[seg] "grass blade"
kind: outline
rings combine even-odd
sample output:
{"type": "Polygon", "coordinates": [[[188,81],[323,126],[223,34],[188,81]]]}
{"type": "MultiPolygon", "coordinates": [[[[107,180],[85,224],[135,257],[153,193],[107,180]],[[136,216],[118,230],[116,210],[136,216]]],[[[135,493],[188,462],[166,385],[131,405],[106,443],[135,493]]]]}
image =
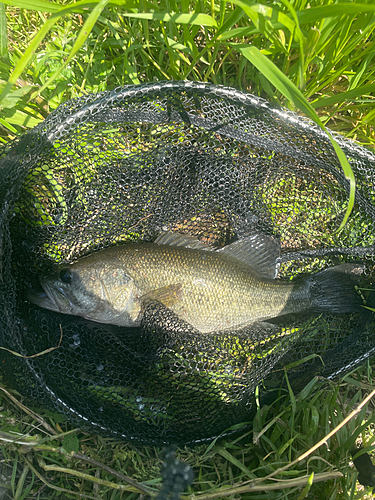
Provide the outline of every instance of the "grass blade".
{"type": "Polygon", "coordinates": [[[357,88],[353,90],[327,97],[320,98],[312,103],[311,104],[314,108],[325,107],[333,105],[333,104],[346,102],[365,95],[370,95],[375,93],[375,84],[368,84],[370,85],[365,85],[357,88]]]}
{"type": "Polygon", "coordinates": [[[2,0],[2,3],[14,7],[16,7],[28,10],[34,10],[44,12],[55,13],[60,11],[64,6],[55,3],[42,0],[28,1],[30,0],[2,0]]]}
{"type": "Polygon", "coordinates": [[[233,25],[237,24],[244,15],[244,12],[242,8],[236,7],[235,9],[220,27],[216,35],[216,37],[220,39],[220,34],[226,32],[231,29],[233,25]]]}
{"type": "MultiPolygon", "coordinates": [[[[294,21],[287,15],[283,13],[278,9],[265,5],[259,3],[255,4],[247,0],[235,0],[232,2],[242,8],[244,12],[248,15],[253,22],[257,29],[260,30],[260,25],[258,20],[259,14],[263,17],[273,21],[269,25],[273,31],[278,32],[275,28],[275,23],[278,23],[279,28],[286,27],[293,34],[296,30],[296,25],[294,21]]],[[[296,37],[297,38],[301,30],[297,30],[296,37]]]]}
{"type": "Polygon", "coordinates": [[[297,499],[298,500],[302,500],[307,497],[312,485],[314,481],[314,472],[312,472],[310,476],[306,485],[301,492],[301,493],[297,499]]]}
{"type": "Polygon", "coordinates": [[[336,4],[314,7],[297,12],[298,17],[300,24],[307,24],[314,23],[323,19],[328,18],[336,17],[346,15],[358,15],[361,13],[370,12],[375,12],[375,4],[344,3],[336,4]]]}
{"type": "Polygon", "coordinates": [[[8,55],[7,32],[7,26],[5,9],[5,5],[1,3],[0,4],[0,60],[7,61],[8,59],[7,55],[8,55]]]}
{"type": "Polygon", "coordinates": [[[282,94],[300,110],[316,122],[320,126],[324,129],[324,126],[320,119],[313,108],[301,92],[295,86],[274,63],[261,53],[261,51],[255,47],[246,45],[232,43],[230,45],[234,47],[262,73],[282,94]]]}
{"type": "Polygon", "coordinates": [[[17,129],[15,129],[12,125],[2,118],[0,118],[0,124],[8,130],[13,134],[17,134],[17,129]]]}
{"type": "Polygon", "coordinates": [[[148,20],[157,20],[165,22],[173,22],[177,24],[198,25],[200,26],[217,27],[216,20],[210,16],[205,14],[171,14],[167,12],[140,13],[130,13],[126,12],[121,14],[125,17],[134,18],[148,20]]]}
{"type": "Polygon", "coordinates": [[[27,66],[30,62],[36,50],[45,37],[48,33],[52,26],[57,22],[58,18],[51,16],[44,24],[41,29],[37,32],[35,36],[20,59],[9,78],[3,90],[0,95],[0,104],[2,99],[6,96],[21,75],[25,70],[27,66]]]}
{"type": "Polygon", "coordinates": [[[292,35],[296,37],[296,38],[299,43],[300,54],[298,66],[299,66],[299,87],[304,90],[305,86],[305,58],[304,47],[306,40],[300,28],[298,17],[295,10],[292,5],[288,0],[281,0],[283,4],[287,7],[292,17],[295,24],[295,28],[291,32],[292,35]]]}
{"type": "Polygon", "coordinates": [[[38,118],[34,117],[29,114],[17,109],[10,113],[4,113],[4,116],[7,120],[8,124],[17,125],[24,127],[31,128],[35,126],[42,121],[42,118],[38,118]]]}
{"type": "Polygon", "coordinates": [[[354,206],[355,192],[355,179],[354,174],[345,155],[337,143],[327,131],[319,117],[316,113],[314,109],[301,92],[284,74],[274,63],[261,53],[261,51],[255,47],[251,47],[238,44],[230,44],[241,52],[243,56],[251,62],[285,97],[317,124],[326,132],[331,143],[334,148],[344,172],[346,178],[349,182],[350,186],[350,191],[347,209],[342,222],[337,231],[341,231],[347,221],[354,206]]]}
{"type": "Polygon", "coordinates": [[[224,448],[219,448],[218,453],[224,458],[240,469],[249,479],[253,479],[254,475],[248,468],[232,455],[224,448]]]}

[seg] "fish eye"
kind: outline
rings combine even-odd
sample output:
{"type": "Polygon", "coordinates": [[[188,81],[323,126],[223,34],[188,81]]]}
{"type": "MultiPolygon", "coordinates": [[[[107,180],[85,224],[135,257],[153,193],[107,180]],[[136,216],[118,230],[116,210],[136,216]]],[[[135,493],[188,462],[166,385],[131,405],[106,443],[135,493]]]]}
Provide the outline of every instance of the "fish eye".
{"type": "Polygon", "coordinates": [[[59,274],[59,276],[62,282],[64,283],[71,284],[73,275],[71,271],[68,269],[62,269],[59,274]]]}

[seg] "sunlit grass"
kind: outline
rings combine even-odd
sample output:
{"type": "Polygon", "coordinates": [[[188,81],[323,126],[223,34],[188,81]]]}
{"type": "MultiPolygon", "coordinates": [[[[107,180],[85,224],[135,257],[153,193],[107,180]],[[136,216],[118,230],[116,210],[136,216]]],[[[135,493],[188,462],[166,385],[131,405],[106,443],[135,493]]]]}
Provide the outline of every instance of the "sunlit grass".
{"type": "MultiPolygon", "coordinates": [[[[363,498],[363,490],[356,486],[357,473],[352,464],[349,452],[359,443],[372,451],[375,417],[367,404],[325,443],[299,463],[288,466],[321,440],[359,406],[365,394],[374,389],[371,369],[369,365],[343,378],[340,384],[325,383],[314,378],[298,395],[289,390],[290,403],[286,397],[279,398],[269,406],[260,407],[254,421],[235,438],[220,440],[193,448],[185,447],[178,450],[178,457],[191,465],[195,472],[195,480],[183,497],[204,500],[237,496],[244,498],[282,498],[289,499],[304,498],[309,491],[309,498],[363,498]],[[270,481],[261,480],[287,465],[270,481]],[[306,487],[313,472],[314,484],[306,487]]],[[[0,450],[4,456],[3,485],[12,491],[15,499],[30,498],[37,491],[44,491],[40,498],[54,498],[61,494],[65,498],[102,498],[106,499],[137,498],[142,493],[155,497],[161,485],[160,468],[160,448],[129,446],[115,440],[91,435],[72,427],[59,415],[46,412],[41,417],[25,407],[9,402],[10,393],[1,387],[0,450]]]]}
{"type": "MultiPolygon", "coordinates": [[[[37,120],[66,100],[84,92],[96,92],[122,85],[169,79],[192,79],[233,86],[293,107],[292,103],[265,77],[265,59],[260,59],[260,67],[254,67],[255,60],[243,49],[252,47],[274,64],[319,112],[319,116],[330,128],[360,139],[363,143],[374,144],[373,116],[374,112],[374,67],[375,41],[373,37],[375,6],[369,1],[325,5],[320,2],[283,2],[264,5],[238,0],[231,4],[224,2],[135,2],[118,7],[114,1],[68,4],[55,4],[39,1],[40,10],[36,13],[34,3],[27,0],[7,1],[9,63],[1,66],[1,77],[9,98],[19,88],[27,87],[27,95],[14,94],[11,106],[37,120]]],[[[4,118],[6,122],[18,132],[34,124],[18,114],[4,118]]],[[[12,132],[8,127],[2,135],[12,132]]]]}

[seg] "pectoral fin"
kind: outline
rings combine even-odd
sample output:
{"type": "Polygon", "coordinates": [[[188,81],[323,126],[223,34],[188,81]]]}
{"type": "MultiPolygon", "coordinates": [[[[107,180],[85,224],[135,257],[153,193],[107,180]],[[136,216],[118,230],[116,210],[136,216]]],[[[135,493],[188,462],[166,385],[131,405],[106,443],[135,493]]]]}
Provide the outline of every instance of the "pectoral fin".
{"type": "Polygon", "coordinates": [[[145,306],[146,306],[151,302],[157,301],[163,304],[168,308],[172,307],[182,296],[182,285],[179,283],[163,287],[158,289],[152,290],[140,297],[139,301],[145,306]]]}

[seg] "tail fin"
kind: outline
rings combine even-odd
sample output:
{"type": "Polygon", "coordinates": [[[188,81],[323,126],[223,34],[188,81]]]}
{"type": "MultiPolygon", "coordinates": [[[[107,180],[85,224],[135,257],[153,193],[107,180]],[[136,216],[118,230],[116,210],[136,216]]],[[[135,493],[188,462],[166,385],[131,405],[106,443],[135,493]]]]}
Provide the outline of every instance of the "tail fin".
{"type": "Polygon", "coordinates": [[[348,263],[339,265],[319,272],[307,278],[307,283],[310,289],[312,307],[315,311],[338,313],[355,312],[359,311],[363,303],[360,297],[355,291],[354,287],[359,284],[360,279],[365,267],[361,261],[356,263],[348,263]]]}

